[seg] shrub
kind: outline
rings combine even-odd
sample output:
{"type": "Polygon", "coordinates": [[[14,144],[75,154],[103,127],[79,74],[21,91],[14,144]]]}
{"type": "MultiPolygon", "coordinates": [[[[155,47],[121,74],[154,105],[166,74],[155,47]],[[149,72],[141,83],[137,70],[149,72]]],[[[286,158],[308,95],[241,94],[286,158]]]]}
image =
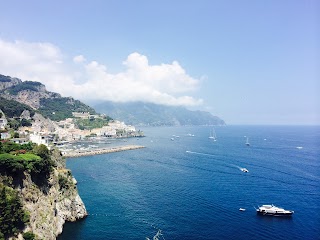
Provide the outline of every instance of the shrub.
{"type": "Polygon", "coordinates": [[[21,202],[19,197],[17,193],[14,189],[8,187],[2,186],[0,189],[0,227],[2,235],[6,238],[13,235],[18,233],[24,228],[25,224],[29,219],[25,212],[23,210],[21,202]]]}
{"type": "Polygon", "coordinates": [[[35,238],[35,234],[32,232],[31,231],[23,233],[23,238],[26,240],[34,240],[35,238]]]}
{"type": "Polygon", "coordinates": [[[59,182],[60,190],[63,189],[67,189],[69,188],[68,179],[65,177],[61,175],[59,175],[58,182],[59,182]]]}

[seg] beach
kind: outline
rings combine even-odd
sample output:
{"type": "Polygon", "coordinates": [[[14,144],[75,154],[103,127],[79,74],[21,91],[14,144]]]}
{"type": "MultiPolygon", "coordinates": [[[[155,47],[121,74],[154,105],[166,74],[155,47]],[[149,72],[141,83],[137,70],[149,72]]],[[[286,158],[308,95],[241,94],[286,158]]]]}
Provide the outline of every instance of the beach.
{"type": "Polygon", "coordinates": [[[77,157],[86,156],[96,155],[100,154],[104,154],[122,151],[133,150],[138,149],[145,148],[145,146],[137,145],[127,145],[125,146],[121,146],[109,148],[104,148],[89,150],[77,150],[66,152],[62,152],[63,156],[67,158],[77,157]]]}

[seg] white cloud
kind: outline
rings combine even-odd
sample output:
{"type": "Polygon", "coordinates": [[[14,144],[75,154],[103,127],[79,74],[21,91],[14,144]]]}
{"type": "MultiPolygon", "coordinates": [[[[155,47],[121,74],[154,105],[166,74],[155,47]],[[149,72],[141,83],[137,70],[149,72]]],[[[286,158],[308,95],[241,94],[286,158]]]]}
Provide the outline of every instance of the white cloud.
{"type": "Polygon", "coordinates": [[[74,62],[77,63],[81,63],[86,61],[86,60],[83,55],[77,55],[79,56],[75,56],[73,59],[74,62]]]}
{"type": "Polygon", "coordinates": [[[148,58],[136,52],[129,55],[123,63],[126,68],[125,71],[115,74],[108,73],[106,66],[95,61],[89,61],[82,55],[75,56],[71,61],[64,55],[59,48],[50,43],[31,43],[20,41],[10,42],[0,39],[0,74],[8,75],[26,80],[39,81],[46,85],[48,90],[60,93],[64,96],[72,96],[77,99],[84,100],[106,100],[126,102],[127,101],[144,101],[169,105],[174,105],[193,106],[202,104],[202,99],[196,99],[184,93],[196,90],[199,86],[200,80],[190,77],[177,61],[173,61],[171,64],[149,65],[148,58]]]}

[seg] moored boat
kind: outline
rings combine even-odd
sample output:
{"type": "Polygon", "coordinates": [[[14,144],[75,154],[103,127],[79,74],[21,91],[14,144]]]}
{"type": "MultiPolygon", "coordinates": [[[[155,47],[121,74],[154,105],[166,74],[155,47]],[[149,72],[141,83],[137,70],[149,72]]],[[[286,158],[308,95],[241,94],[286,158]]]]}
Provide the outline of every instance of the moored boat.
{"type": "Polygon", "coordinates": [[[291,210],[286,210],[282,208],[274,206],[275,205],[263,205],[256,209],[257,213],[257,214],[261,215],[276,216],[293,216],[291,215],[295,212],[291,210]]]}

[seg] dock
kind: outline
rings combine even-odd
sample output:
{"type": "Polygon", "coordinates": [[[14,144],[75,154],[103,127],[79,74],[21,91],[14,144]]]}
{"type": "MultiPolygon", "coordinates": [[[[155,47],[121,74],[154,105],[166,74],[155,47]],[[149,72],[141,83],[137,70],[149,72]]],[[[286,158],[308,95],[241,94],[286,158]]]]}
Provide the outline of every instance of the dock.
{"type": "Polygon", "coordinates": [[[109,148],[104,148],[88,150],[83,151],[79,150],[72,151],[68,152],[62,152],[62,155],[67,158],[79,157],[84,156],[88,156],[101,154],[105,154],[117,152],[122,151],[133,150],[138,149],[145,148],[145,146],[137,145],[124,145],[126,146],[121,146],[109,148]]]}

